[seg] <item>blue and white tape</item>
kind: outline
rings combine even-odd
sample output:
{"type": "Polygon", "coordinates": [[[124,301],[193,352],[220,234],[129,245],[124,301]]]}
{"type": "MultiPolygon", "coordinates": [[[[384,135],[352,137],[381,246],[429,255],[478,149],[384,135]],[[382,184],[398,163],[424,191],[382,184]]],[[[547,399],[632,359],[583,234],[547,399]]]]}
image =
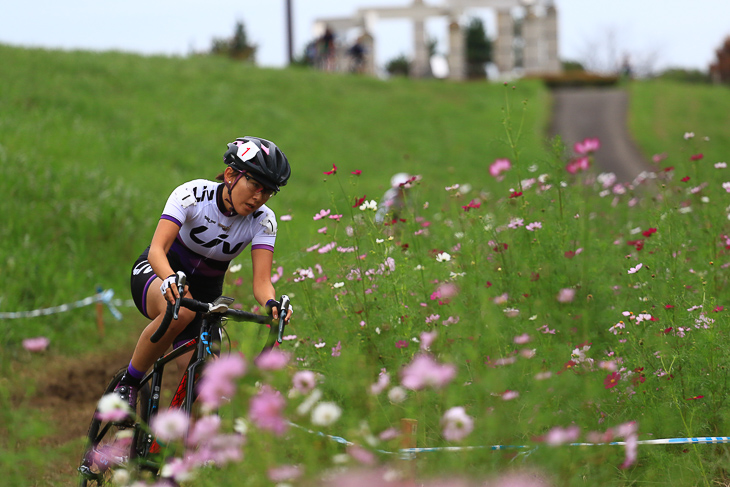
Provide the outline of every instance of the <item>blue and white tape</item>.
{"type": "Polygon", "coordinates": [[[7,312],[0,312],[0,319],[8,319],[29,318],[49,315],[68,311],[74,309],[91,305],[100,302],[106,305],[114,317],[118,320],[122,320],[122,313],[116,308],[123,306],[134,306],[133,301],[129,300],[125,301],[118,299],[112,299],[114,295],[114,291],[110,289],[101,291],[94,295],[75,302],[47,308],[43,308],[29,311],[7,312]]]}
{"type": "MultiPolygon", "coordinates": [[[[525,445],[493,445],[489,446],[438,447],[422,448],[404,448],[400,449],[396,452],[391,452],[383,450],[376,450],[380,453],[391,454],[397,454],[404,459],[413,459],[417,453],[442,452],[451,452],[466,451],[480,449],[498,450],[513,449],[525,449],[536,448],[525,445]]],[[[730,437],[686,437],[684,438],[672,438],[645,440],[638,440],[638,445],[684,444],[723,444],[730,443],[730,437]]],[[[312,430],[290,422],[290,425],[316,435],[328,438],[339,443],[347,445],[355,444],[339,436],[335,436],[312,430]]],[[[567,446],[603,446],[607,445],[624,446],[627,442],[619,441],[607,443],[568,443],[567,446]]]]}

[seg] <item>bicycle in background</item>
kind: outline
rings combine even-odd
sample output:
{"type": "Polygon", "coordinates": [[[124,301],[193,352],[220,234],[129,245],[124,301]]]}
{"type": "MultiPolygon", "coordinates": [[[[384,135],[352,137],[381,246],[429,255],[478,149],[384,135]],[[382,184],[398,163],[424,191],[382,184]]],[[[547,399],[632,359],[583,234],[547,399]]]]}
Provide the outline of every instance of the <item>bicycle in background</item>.
{"type": "MultiPolygon", "coordinates": [[[[137,411],[133,420],[107,421],[101,419],[97,408],[87,433],[87,442],[79,468],[81,487],[111,485],[114,468],[127,465],[149,472],[154,478],[159,475],[163,459],[159,458],[161,447],[149,428],[150,421],[158,413],[161,397],[162,381],[166,365],[177,358],[190,352],[193,354],[172,398],[170,408],[178,408],[190,416],[197,395],[196,387],[205,363],[218,355],[221,333],[225,321],[249,322],[271,325],[267,338],[261,353],[271,350],[275,345],[282,343],[286,312],[290,302],[288,296],[282,295],[280,301],[281,309],[277,327],[271,324],[272,317],[229,308],[234,299],[222,295],[210,304],[187,298],[178,298],[174,305],[169,303],[164,319],[151,338],[151,342],[157,342],[164,335],[172,320],[176,319],[181,306],[202,314],[202,323],[198,337],[183,343],[156,361],[151,370],[141,381],[137,411]]],[[[126,370],[126,365],[116,373],[107,386],[103,395],[112,394],[126,370]]],[[[185,289],[185,275],[178,272],[178,289],[185,289]]]]}

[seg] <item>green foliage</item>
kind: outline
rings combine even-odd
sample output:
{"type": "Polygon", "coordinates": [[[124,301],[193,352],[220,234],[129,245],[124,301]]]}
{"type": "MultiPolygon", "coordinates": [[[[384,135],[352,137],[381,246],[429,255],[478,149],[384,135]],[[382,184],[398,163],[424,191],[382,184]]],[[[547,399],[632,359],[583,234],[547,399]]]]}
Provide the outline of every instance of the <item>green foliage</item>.
{"type": "Polygon", "coordinates": [[[387,62],[385,68],[389,75],[394,76],[402,76],[406,77],[410,74],[411,61],[403,54],[387,62]]]}
{"type": "Polygon", "coordinates": [[[478,16],[470,19],[469,23],[466,30],[466,51],[467,77],[473,79],[483,79],[485,76],[485,65],[492,60],[492,44],[486,34],[486,30],[483,22],[478,16]]]}
{"type": "Polygon", "coordinates": [[[213,39],[211,49],[211,53],[217,55],[226,55],[234,59],[246,61],[255,62],[255,55],[257,46],[249,44],[244,23],[239,20],[236,24],[233,37],[226,39],[213,39]]]}
{"type": "Polygon", "coordinates": [[[710,84],[710,77],[707,72],[695,69],[671,68],[663,71],[656,76],[657,79],[665,81],[670,81],[688,83],[710,84]]]}

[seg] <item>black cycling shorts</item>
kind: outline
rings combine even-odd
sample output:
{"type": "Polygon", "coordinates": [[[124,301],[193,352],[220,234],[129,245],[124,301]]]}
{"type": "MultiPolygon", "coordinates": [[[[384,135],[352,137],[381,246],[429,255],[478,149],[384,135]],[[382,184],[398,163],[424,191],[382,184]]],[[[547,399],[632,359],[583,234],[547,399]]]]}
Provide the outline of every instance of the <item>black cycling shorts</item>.
{"type": "MultiPolygon", "coordinates": [[[[147,313],[146,304],[148,292],[160,292],[159,287],[150,285],[157,276],[148,261],[149,246],[139,257],[134,264],[131,274],[131,290],[133,299],[140,312],[149,319],[154,319],[147,313]]],[[[202,277],[186,273],[189,292],[198,301],[211,302],[222,294],[223,276],[219,278],[202,277]]],[[[176,343],[198,337],[202,315],[198,314],[194,320],[174,339],[176,343]]],[[[167,256],[172,269],[176,272],[181,270],[185,273],[176,254],[170,252],[167,256]]]]}

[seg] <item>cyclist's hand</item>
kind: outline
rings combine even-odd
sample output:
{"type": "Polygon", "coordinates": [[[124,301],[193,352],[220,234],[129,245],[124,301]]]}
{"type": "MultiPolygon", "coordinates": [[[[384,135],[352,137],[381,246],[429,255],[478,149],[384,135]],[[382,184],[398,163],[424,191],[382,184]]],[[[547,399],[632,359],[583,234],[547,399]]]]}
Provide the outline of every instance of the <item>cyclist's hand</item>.
{"type": "MultiPolygon", "coordinates": [[[[177,274],[173,274],[164,279],[160,288],[161,292],[167,301],[171,304],[175,304],[175,300],[180,297],[180,293],[177,284],[177,274]]],[[[187,293],[188,287],[186,284],[183,294],[184,295],[187,293]]]]}
{"type": "MultiPolygon", "coordinates": [[[[272,315],[275,320],[279,319],[279,315],[281,308],[281,303],[274,299],[269,299],[266,304],[267,312],[272,315]]],[[[291,304],[289,304],[286,311],[285,322],[287,323],[290,321],[293,310],[291,304]]]]}

